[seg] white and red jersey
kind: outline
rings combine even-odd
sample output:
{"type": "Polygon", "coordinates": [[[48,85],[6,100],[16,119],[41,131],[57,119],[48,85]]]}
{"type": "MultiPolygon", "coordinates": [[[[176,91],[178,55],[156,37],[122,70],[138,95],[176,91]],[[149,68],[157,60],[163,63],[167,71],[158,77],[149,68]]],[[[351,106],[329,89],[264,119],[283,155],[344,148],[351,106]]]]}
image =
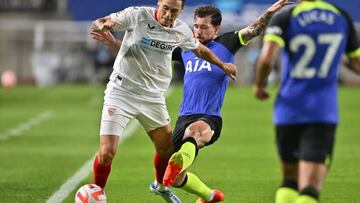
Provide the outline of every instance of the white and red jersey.
{"type": "Polygon", "coordinates": [[[155,8],[147,7],[130,7],[116,13],[110,15],[111,19],[119,24],[115,29],[125,31],[125,33],[122,44],[114,64],[114,74],[119,74],[123,79],[123,87],[129,86],[132,90],[135,87],[140,89],[142,93],[156,94],[163,93],[167,90],[171,80],[172,74],[171,63],[173,50],[177,47],[180,47],[184,50],[195,49],[199,46],[199,42],[195,39],[189,26],[180,20],[176,19],[171,27],[163,27],[155,18],[155,8]]]}

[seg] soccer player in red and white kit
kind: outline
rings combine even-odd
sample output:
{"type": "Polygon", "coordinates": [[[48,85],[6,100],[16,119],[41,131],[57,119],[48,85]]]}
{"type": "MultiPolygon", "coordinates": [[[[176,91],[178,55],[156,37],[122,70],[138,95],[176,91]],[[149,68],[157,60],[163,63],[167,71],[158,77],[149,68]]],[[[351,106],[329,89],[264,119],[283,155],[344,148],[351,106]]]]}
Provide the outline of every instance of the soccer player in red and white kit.
{"type": "MultiPolygon", "coordinates": [[[[224,201],[224,194],[219,190],[210,188],[194,174],[188,171],[198,153],[201,148],[211,145],[219,138],[222,126],[221,109],[228,84],[229,79],[225,73],[214,65],[196,57],[191,51],[182,51],[178,47],[173,53],[172,59],[181,62],[186,69],[184,79],[184,94],[179,116],[173,134],[173,142],[176,153],[171,157],[163,179],[164,186],[172,186],[180,188],[199,197],[196,202],[210,203],[224,201]]],[[[253,38],[259,35],[265,28],[272,15],[286,5],[291,4],[286,0],[279,0],[269,7],[266,12],[259,17],[250,25],[238,31],[228,32],[217,36],[220,29],[220,25],[222,20],[221,11],[213,6],[201,6],[196,9],[194,15],[194,35],[201,43],[205,45],[219,57],[228,62],[233,62],[235,53],[244,45],[245,45],[253,38]]],[[[91,33],[93,38],[109,46],[120,49],[121,41],[117,39],[109,32],[91,33]]]]}
{"type": "Polygon", "coordinates": [[[171,78],[171,60],[172,52],[176,47],[180,47],[184,50],[192,50],[195,55],[216,65],[232,78],[236,78],[236,67],[232,64],[223,62],[205,46],[201,44],[194,38],[191,30],[187,25],[177,18],[184,6],[185,0],[158,0],[158,7],[129,7],[124,10],[96,20],[92,24],[92,32],[102,32],[112,30],[125,30],[125,35],[113,67],[114,69],[106,88],[101,122],[99,151],[94,161],[94,183],[104,188],[111,169],[111,163],[116,153],[118,143],[126,125],[131,119],[136,118],[148,134],[154,144],[156,151],[154,163],[156,171],[156,180],[152,188],[168,202],[181,202],[167,187],[161,184],[168,161],[173,152],[173,146],[171,140],[171,130],[169,114],[166,107],[164,93],[168,88],[171,78]]]}

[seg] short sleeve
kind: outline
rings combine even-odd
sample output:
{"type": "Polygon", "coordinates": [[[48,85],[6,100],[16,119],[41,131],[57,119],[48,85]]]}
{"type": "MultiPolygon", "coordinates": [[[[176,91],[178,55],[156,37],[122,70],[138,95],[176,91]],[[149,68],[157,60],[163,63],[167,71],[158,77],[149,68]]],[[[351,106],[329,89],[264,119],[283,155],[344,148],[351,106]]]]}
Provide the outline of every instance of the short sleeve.
{"type": "Polygon", "coordinates": [[[272,41],[276,43],[281,47],[285,47],[285,35],[289,20],[292,9],[287,9],[282,11],[281,11],[273,16],[273,17],[270,21],[268,26],[265,32],[264,41],[272,41]]]}
{"type": "Polygon", "coordinates": [[[192,32],[190,28],[186,26],[187,29],[185,31],[184,30],[185,38],[184,42],[180,44],[180,48],[185,51],[188,50],[193,50],[197,48],[200,44],[200,42],[194,37],[192,32]]]}
{"type": "Polygon", "coordinates": [[[348,24],[349,30],[349,34],[347,43],[346,48],[346,53],[349,58],[353,58],[358,57],[360,56],[360,42],[357,33],[350,17],[346,12],[340,9],[339,9],[341,13],[345,18],[348,24]]]}
{"type": "Polygon", "coordinates": [[[234,54],[244,45],[246,45],[246,43],[243,43],[241,36],[240,31],[236,31],[234,32],[228,32],[221,35],[215,39],[215,41],[220,43],[227,48],[230,52],[234,54]]]}
{"type": "Polygon", "coordinates": [[[118,12],[110,14],[111,21],[112,20],[119,24],[118,25],[116,28],[116,30],[124,30],[128,29],[133,25],[137,23],[136,21],[138,13],[141,11],[139,7],[129,7],[119,12],[118,12]]]}

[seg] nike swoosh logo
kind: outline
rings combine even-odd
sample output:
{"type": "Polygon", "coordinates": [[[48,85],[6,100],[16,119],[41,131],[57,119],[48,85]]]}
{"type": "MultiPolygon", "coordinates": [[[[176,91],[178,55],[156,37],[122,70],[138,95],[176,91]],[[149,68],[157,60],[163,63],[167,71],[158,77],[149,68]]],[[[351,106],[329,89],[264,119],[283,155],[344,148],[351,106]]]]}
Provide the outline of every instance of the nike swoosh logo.
{"type": "Polygon", "coordinates": [[[154,29],[156,27],[154,26],[150,26],[152,25],[148,24],[148,28],[150,29],[154,29]]]}

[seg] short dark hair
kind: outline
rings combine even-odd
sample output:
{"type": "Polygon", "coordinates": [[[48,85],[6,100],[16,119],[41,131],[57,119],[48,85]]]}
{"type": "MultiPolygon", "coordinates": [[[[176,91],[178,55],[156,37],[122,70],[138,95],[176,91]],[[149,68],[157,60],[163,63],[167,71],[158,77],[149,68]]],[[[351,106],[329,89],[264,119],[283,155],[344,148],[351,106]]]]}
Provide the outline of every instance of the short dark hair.
{"type": "Polygon", "coordinates": [[[182,2],[182,7],[186,6],[185,5],[185,0],[181,0],[182,2]]]}
{"type": "Polygon", "coordinates": [[[222,16],[221,12],[218,8],[211,6],[200,6],[195,10],[194,19],[197,17],[199,17],[201,18],[210,16],[211,18],[211,24],[214,26],[218,26],[220,25],[222,20],[222,16]]]}
{"type": "Polygon", "coordinates": [[[180,0],[182,3],[182,8],[184,8],[185,4],[185,0],[180,0]]]}

